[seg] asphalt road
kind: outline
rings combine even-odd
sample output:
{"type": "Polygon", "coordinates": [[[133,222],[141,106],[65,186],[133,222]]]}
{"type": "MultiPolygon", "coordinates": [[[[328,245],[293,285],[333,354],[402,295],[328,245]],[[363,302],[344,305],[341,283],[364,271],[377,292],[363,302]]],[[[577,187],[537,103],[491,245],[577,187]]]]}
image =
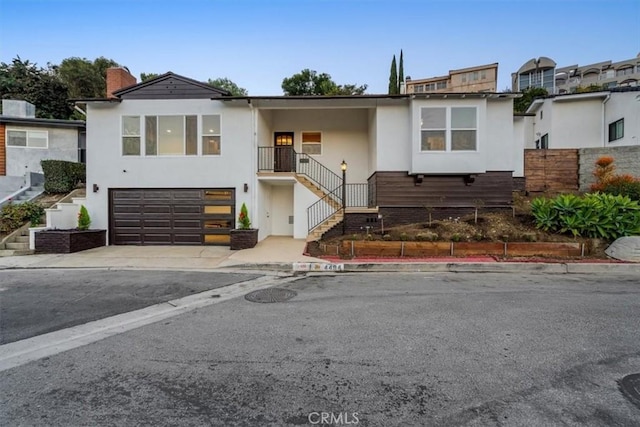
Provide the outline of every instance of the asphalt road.
{"type": "Polygon", "coordinates": [[[618,390],[618,379],[640,371],[640,280],[635,276],[460,274],[367,274],[309,277],[285,286],[299,294],[285,303],[259,304],[240,298],[223,302],[0,373],[0,425],[164,425],[267,426],[316,425],[411,426],[554,426],[639,426],[640,409],[618,390]]]}
{"type": "Polygon", "coordinates": [[[118,314],[127,312],[155,304],[258,277],[257,275],[214,273],[162,271],[131,271],[85,270],[10,270],[0,271],[0,345],[118,314]]]}

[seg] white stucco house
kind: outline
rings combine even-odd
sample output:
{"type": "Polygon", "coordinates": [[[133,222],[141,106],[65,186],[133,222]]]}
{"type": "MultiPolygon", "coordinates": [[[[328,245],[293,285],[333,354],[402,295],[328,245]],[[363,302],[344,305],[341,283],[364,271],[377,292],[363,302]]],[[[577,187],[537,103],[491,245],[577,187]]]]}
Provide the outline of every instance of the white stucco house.
{"type": "Polygon", "coordinates": [[[41,160],[63,160],[77,162],[84,161],[85,121],[35,118],[35,106],[24,100],[15,100],[3,99],[0,117],[0,200],[28,184],[33,174],[42,174],[41,160]]]}
{"type": "Polygon", "coordinates": [[[544,149],[612,147],[640,145],[640,87],[622,87],[604,91],[574,94],[554,95],[534,100],[527,110],[526,114],[516,120],[516,129],[524,140],[525,148],[532,149],[538,148],[544,149]]]}
{"type": "Polygon", "coordinates": [[[259,240],[271,235],[317,238],[344,219],[347,230],[354,230],[383,218],[386,224],[424,220],[425,205],[466,209],[480,198],[487,206],[510,204],[514,179],[523,179],[523,147],[514,143],[513,100],[518,94],[487,93],[335,96],[259,96],[233,97],[224,91],[170,72],[153,79],[119,89],[107,88],[114,97],[77,101],[86,110],[87,132],[87,207],[92,217],[92,227],[108,229],[108,244],[229,244],[229,231],[235,228],[240,207],[246,202],[253,228],[259,228],[259,240]]]}

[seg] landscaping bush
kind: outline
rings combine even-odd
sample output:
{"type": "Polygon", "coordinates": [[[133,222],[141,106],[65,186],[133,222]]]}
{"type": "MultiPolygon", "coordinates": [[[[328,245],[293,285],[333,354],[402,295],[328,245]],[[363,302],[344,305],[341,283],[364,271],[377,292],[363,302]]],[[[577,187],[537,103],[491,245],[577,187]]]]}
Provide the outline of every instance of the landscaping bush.
{"type": "Polygon", "coordinates": [[[626,196],[601,193],[590,193],[582,197],[573,195],[560,195],[553,199],[537,198],[531,202],[532,211],[537,227],[546,231],[551,231],[561,233],[571,233],[574,237],[581,236],[614,239],[623,236],[640,235],[640,204],[626,196]]]}
{"type": "Polygon", "coordinates": [[[609,194],[616,195],[628,196],[631,200],[640,201],[640,180],[629,175],[616,175],[608,180],[606,183],[602,185],[602,192],[609,194]]]}
{"type": "Polygon", "coordinates": [[[73,190],[79,182],[86,182],[86,165],[79,163],[57,160],[42,160],[41,163],[45,178],[44,190],[48,193],[67,193],[73,190]]]}
{"type": "Polygon", "coordinates": [[[25,222],[29,221],[33,224],[38,223],[40,218],[44,213],[44,208],[38,204],[33,202],[23,202],[25,203],[18,204],[10,203],[4,206],[0,212],[0,232],[9,233],[21,227],[25,222]]]}

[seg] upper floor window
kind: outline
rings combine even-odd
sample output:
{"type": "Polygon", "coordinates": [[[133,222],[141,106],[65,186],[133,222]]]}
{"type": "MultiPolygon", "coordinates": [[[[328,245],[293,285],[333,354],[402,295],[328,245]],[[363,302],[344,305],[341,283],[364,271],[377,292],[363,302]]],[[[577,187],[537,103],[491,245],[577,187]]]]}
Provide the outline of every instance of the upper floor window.
{"type": "Polygon", "coordinates": [[[7,146],[14,147],[39,148],[48,149],[48,131],[22,130],[13,130],[7,129],[6,134],[6,142],[7,146]]]}
{"type": "Polygon", "coordinates": [[[611,142],[623,138],[624,134],[624,118],[623,118],[609,124],[609,135],[608,139],[610,143],[611,142]]]}
{"type": "Polygon", "coordinates": [[[220,115],[208,115],[202,117],[202,155],[221,155],[221,142],[220,119],[220,115]]]}
{"type": "MultiPolygon", "coordinates": [[[[142,148],[144,144],[144,156],[193,156],[198,155],[198,117],[194,115],[174,115],[170,116],[144,116],[144,139],[141,127],[141,116],[122,116],[122,154],[126,156],[138,156],[142,154],[142,148]]],[[[202,116],[201,134],[202,138],[202,155],[213,155],[220,154],[220,116],[216,115],[202,116]]]]}
{"type": "Polygon", "coordinates": [[[630,66],[616,70],[616,76],[622,76],[627,75],[634,74],[634,68],[633,66],[630,66]]]}
{"type": "Polygon", "coordinates": [[[302,132],[302,153],[313,155],[322,155],[322,137],[321,132],[302,132]]]}
{"type": "Polygon", "coordinates": [[[140,116],[122,116],[122,155],[141,155],[141,149],[140,116]]]}
{"type": "Polygon", "coordinates": [[[421,151],[475,151],[477,148],[477,107],[426,107],[421,109],[421,151]]]}

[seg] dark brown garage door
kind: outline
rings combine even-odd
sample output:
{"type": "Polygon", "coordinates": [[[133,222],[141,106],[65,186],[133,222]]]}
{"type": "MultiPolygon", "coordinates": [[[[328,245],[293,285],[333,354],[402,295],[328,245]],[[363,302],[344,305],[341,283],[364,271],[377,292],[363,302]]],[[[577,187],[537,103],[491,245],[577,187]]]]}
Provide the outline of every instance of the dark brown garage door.
{"type": "Polygon", "coordinates": [[[235,189],[223,188],[221,189],[110,189],[110,244],[123,245],[229,245],[229,233],[235,222],[235,189]]]}

